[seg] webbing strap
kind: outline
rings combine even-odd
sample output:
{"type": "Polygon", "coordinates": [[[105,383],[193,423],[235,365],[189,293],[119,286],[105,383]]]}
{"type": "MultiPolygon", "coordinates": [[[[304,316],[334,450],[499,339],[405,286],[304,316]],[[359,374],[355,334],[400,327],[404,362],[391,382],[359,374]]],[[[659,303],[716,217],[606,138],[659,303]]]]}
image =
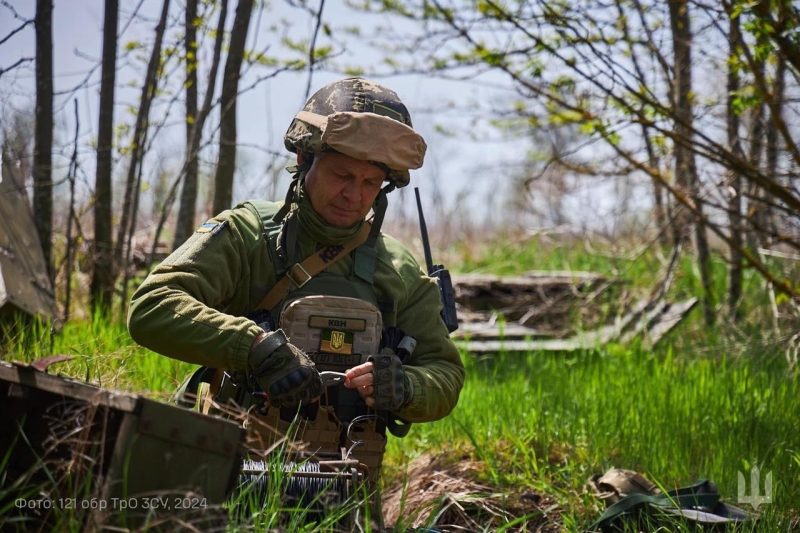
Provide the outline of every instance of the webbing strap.
{"type": "Polygon", "coordinates": [[[267,294],[256,309],[272,310],[276,306],[292,291],[303,286],[312,278],[345,256],[350,252],[365,242],[369,236],[372,225],[372,221],[367,221],[360,229],[353,238],[343,244],[330,245],[321,249],[307,258],[301,263],[295,263],[267,294]]]}
{"type": "Polygon", "coordinates": [[[717,492],[710,492],[704,493],[703,490],[709,490],[708,482],[704,480],[691,486],[681,488],[661,494],[652,495],[637,493],[628,495],[606,509],[602,516],[590,526],[588,531],[594,531],[607,525],[617,517],[635,508],[646,504],[650,504],[665,508],[676,509],[689,509],[697,507],[713,508],[719,501],[720,497],[717,492]]]}

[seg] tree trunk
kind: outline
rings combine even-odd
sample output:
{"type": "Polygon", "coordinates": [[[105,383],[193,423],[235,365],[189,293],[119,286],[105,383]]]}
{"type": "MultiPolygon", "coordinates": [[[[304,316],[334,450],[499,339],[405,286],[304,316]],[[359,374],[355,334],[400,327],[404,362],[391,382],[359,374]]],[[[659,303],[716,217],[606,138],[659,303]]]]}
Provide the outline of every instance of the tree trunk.
{"type": "MultiPolygon", "coordinates": [[[[742,179],[741,174],[732,168],[729,173],[729,181],[731,192],[728,209],[731,240],[730,251],[729,282],[728,291],[730,320],[736,321],[738,317],[739,302],[741,298],[742,290],[743,259],[741,251],[744,240],[742,220],[742,179]]],[[[739,17],[729,17],[730,26],[728,38],[729,46],[729,60],[727,80],[727,135],[729,147],[734,154],[743,159],[743,153],[740,140],[740,119],[734,108],[734,101],[740,87],[738,69],[738,55],[736,51],[740,38],[739,17]]]]}
{"type": "Polygon", "coordinates": [[[72,238],[72,231],[73,221],[76,217],[75,210],[75,180],[77,171],[78,159],[79,117],[78,100],[74,100],[75,133],[73,147],[73,151],[69,167],[68,178],[70,186],[70,197],[67,222],[66,235],[65,274],[65,293],[63,318],[64,322],[68,321],[70,316],[71,300],[71,287],[72,271],[74,260],[74,255],[75,243],[72,238]]]}
{"type": "Polygon", "coordinates": [[[118,228],[117,241],[115,251],[115,278],[119,268],[125,268],[123,261],[123,252],[125,239],[131,225],[135,225],[136,214],[132,212],[135,202],[134,195],[138,197],[139,191],[135,187],[139,166],[142,162],[148,126],[149,111],[157,88],[157,76],[161,55],[162,42],[166,27],[167,17],[170,1],[164,0],[158,25],[155,30],[155,38],[147,68],[146,75],[142,89],[140,105],[137,115],[132,142],[131,159],[129,164],[120,224],[118,228]]]}
{"type": "Polygon", "coordinates": [[[246,39],[254,0],[239,0],[236,11],[232,32],[228,56],[226,62],[221,92],[220,109],[221,116],[219,156],[217,169],[215,177],[215,187],[213,207],[213,212],[218,213],[231,207],[233,183],[236,159],[236,104],[241,65],[243,58],[246,39]]]}
{"type": "MultiPolygon", "coordinates": [[[[655,178],[651,178],[653,186],[654,204],[654,220],[658,234],[658,242],[663,247],[667,247],[669,242],[667,217],[664,203],[664,197],[665,197],[663,184],[655,178]]],[[[657,169],[660,167],[659,157],[653,147],[647,127],[642,126],[642,133],[647,151],[648,155],[648,162],[652,169],[657,169]]]]}
{"type": "Polygon", "coordinates": [[[35,136],[33,174],[33,209],[36,227],[50,280],[54,282],[54,274],[52,252],[52,220],[53,216],[52,185],[53,105],[53,77],[52,0],[37,0],[35,20],[36,46],[36,64],[35,69],[36,87],[35,136]]]}
{"type": "Polygon", "coordinates": [[[106,0],[105,7],[103,37],[102,70],[100,92],[94,215],[93,269],[90,290],[90,295],[93,311],[107,313],[111,309],[114,284],[112,236],[112,188],[113,130],[118,20],[119,0],[106,0]]]}
{"type": "MultiPolygon", "coordinates": [[[[694,153],[690,147],[693,141],[692,82],[691,43],[692,37],[690,23],[688,0],[670,0],[669,7],[671,28],[673,40],[675,89],[674,115],[677,139],[675,143],[675,161],[676,183],[689,194],[698,211],[695,220],[695,241],[703,290],[702,299],[705,321],[709,327],[714,323],[714,307],[712,290],[710,253],[702,215],[702,205],[699,191],[700,187],[694,153]]],[[[687,210],[681,209],[682,213],[676,217],[677,228],[676,237],[679,241],[690,234],[691,220],[687,210]]]]}
{"type": "MultiPolygon", "coordinates": [[[[761,232],[764,227],[763,220],[763,211],[765,207],[764,196],[764,189],[754,179],[750,184],[748,190],[748,202],[747,215],[750,219],[751,227],[747,237],[749,247],[754,255],[763,242],[761,232]]],[[[751,128],[749,134],[750,146],[749,161],[754,169],[763,169],[763,159],[765,139],[765,104],[763,97],[754,107],[751,128]]],[[[755,69],[759,72],[755,75],[764,75],[764,60],[756,60],[755,69]]]]}
{"type": "MultiPolygon", "coordinates": [[[[781,148],[781,137],[778,131],[777,124],[781,119],[783,105],[785,84],[786,62],[785,58],[778,57],[772,92],[774,104],[770,109],[770,119],[766,124],[766,172],[768,176],[776,177],[778,172],[778,159],[781,148]]],[[[770,245],[778,231],[776,213],[773,207],[773,195],[767,194],[767,204],[765,208],[765,220],[767,235],[766,245],[770,245]]]]}
{"type": "Polygon", "coordinates": [[[157,245],[168,215],[174,202],[177,189],[184,175],[190,159],[197,158],[200,150],[202,135],[204,124],[212,108],[218,69],[220,61],[227,12],[228,0],[222,0],[217,28],[212,63],[208,77],[207,88],[202,107],[199,111],[192,136],[192,144],[187,153],[187,158],[177,179],[173,182],[159,218],[154,235],[151,250],[146,263],[146,270],[149,272],[157,250],[157,245]]]}
{"type": "MultiPolygon", "coordinates": [[[[197,29],[194,22],[197,17],[197,0],[187,0],[185,15],[185,29],[186,109],[186,165],[173,247],[174,250],[189,237],[194,229],[198,182],[198,161],[196,156],[192,153],[198,113],[197,60],[197,29]]],[[[202,132],[198,131],[196,135],[200,136],[202,132]]]]}

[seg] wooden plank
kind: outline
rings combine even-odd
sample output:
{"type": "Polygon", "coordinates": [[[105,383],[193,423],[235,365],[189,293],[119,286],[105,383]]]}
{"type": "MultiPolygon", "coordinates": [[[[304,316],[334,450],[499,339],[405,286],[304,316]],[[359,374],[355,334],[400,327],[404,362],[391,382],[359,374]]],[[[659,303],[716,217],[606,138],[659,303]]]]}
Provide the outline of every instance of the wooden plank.
{"type": "Polygon", "coordinates": [[[451,337],[455,339],[460,339],[467,338],[476,340],[501,339],[499,338],[514,339],[537,338],[550,337],[539,330],[513,323],[507,323],[500,326],[484,322],[467,322],[459,324],[459,329],[452,333],[451,337]]]}
{"type": "Polygon", "coordinates": [[[46,374],[26,365],[10,364],[4,361],[0,361],[0,381],[5,381],[22,385],[35,389],[54,393],[65,397],[88,402],[98,405],[103,405],[126,412],[133,412],[137,409],[138,396],[106,389],[101,389],[87,383],[68,378],[46,374]]]}
{"type": "Polygon", "coordinates": [[[666,334],[679,324],[698,302],[698,298],[693,298],[688,300],[671,305],[650,324],[645,338],[649,345],[653,346],[659,342],[666,334]]]}
{"type": "Polygon", "coordinates": [[[482,338],[475,338],[465,335],[465,342],[456,342],[472,353],[522,352],[549,351],[571,351],[599,347],[614,341],[627,342],[644,333],[646,341],[653,345],[680,322],[683,318],[697,304],[697,299],[693,298],[673,305],[660,299],[654,302],[646,300],[638,302],[631,311],[610,325],[564,339],[534,339],[531,334],[524,337],[513,337],[504,333],[498,328],[482,330],[482,338]]]}
{"type": "Polygon", "coordinates": [[[464,289],[484,289],[488,290],[501,288],[529,290],[534,291],[544,286],[579,287],[587,284],[605,281],[605,277],[598,274],[584,273],[574,276],[569,273],[555,272],[551,273],[543,272],[535,272],[519,276],[500,276],[489,274],[452,274],[452,280],[455,288],[464,289]]]}
{"type": "Polygon", "coordinates": [[[542,278],[555,278],[586,281],[605,281],[606,277],[600,273],[581,271],[571,271],[567,270],[563,271],[537,270],[523,272],[524,277],[535,279],[542,278]]]}

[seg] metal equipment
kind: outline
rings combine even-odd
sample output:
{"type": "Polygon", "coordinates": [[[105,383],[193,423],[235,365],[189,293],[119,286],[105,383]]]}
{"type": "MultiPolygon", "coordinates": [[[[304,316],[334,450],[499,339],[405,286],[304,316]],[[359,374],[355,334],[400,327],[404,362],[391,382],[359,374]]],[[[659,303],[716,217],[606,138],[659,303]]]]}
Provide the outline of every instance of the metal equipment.
{"type": "Polygon", "coordinates": [[[238,493],[256,501],[264,501],[277,491],[281,494],[283,508],[305,509],[307,520],[317,520],[332,513],[343,514],[338,526],[347,531],[358,531],[362,523],[365,504],[375,506],[376,502],[370,500],[369,490],[370,476],[369,468],[355,459],[351,459],[351,451],[364,443],[354,437],[352,431],[354,426],[377,415],[367,415],[354,420],[348,427],[347,436],[350,448],[341,447],[338,453],[326,452],[294,452],[280,457],[283,461],[245,458],[243,462],[239,482],[238,493]]]}
{"type": "MultiPolygon", "coordinates": [[[[23,529],[62,530],[81,523],[88,531],[108,526],[138,527],[156,520],[213,520],[224,523],[227,514],[222,506],[239,473],[245,431],[232,421],[211,417],[139,396],[100,388],[73,379],[46,374],[47,364],[69,357],[61,356],[39,361],[29,366],[0,361],[0,500],[0,507],[11,510],[0,518],[0,527],[22,520],[23,529]]],[[[206,521],[203,530],[211,529],[206,521]]]]}

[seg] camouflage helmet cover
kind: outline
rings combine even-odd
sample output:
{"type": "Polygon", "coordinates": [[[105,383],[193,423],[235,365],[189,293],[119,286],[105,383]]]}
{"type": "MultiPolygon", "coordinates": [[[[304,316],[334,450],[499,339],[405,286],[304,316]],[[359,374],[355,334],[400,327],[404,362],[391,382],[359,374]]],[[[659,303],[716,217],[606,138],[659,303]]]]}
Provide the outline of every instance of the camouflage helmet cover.
{"type": "Polygon", "coordinates": [[[324,131],[317,125],[298,118],[307,112],[317,115],[322,119],[338,114],[374,114],[384,121],[386,117],[405,125],[412,135],[418,138],[418,151],[421,150],[418,164],[402,165],[389,165],[378,155],[363,158],[371,161],[387,171],[387,179],[391,181],[398,187],[406,186],[410,180],[408,169],[420,167],[424,156],[425,144],[421,137],[412,130],[411,118],[407,109],[395,92],[375,82],[361,78],[353,77],[331,83],[318,90],[308,101],[301,112],[294,118],[287,131],[284,138],[285,147],[292,153],[301,152],[313,154],[333,150],[324,138],[324,131]]]}

